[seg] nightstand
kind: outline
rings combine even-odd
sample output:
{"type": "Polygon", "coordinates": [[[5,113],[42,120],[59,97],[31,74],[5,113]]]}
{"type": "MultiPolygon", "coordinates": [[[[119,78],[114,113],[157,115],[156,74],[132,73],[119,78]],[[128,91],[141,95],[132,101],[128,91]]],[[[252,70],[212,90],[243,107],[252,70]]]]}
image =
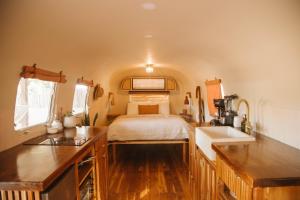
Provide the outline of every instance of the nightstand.
{"type": "Polygon", "coordinates": [[[120,114],[107,114],[106,117],[108,125],[112,123],[119,115],[120,117],[120,114]]]}

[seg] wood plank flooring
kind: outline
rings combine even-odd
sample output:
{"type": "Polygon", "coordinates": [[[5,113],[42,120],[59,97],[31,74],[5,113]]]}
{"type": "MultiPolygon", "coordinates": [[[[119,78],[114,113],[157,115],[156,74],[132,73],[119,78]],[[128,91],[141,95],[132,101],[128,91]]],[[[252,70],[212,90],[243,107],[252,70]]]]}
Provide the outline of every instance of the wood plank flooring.
{"type": "Polygon", "coordinates": [[[110,168],[109,193],[109,200],[189,200],[188,175],[187,167],[183,163],[180,154],[176,149],[177,145],[119,145],[118,150],[119,154],[117,164],[110,168]]]}

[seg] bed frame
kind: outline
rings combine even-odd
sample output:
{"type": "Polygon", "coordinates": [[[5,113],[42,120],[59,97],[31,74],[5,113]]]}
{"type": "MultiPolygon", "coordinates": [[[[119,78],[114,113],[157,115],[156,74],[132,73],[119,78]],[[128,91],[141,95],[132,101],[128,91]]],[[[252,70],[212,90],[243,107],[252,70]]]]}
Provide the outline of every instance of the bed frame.
{"type": "Polygon", "coordinates": [[[186,155],[188,151],[187,150],[189,140],[187,139],[184,139],[180,140],[141,140],[123,141],[109,141],[109,145],[113,146],[112,147],[112,155],[113,163],[115,164],[117,160],[117,145],[132,144],[178,144],[182,145],[182,159],[184,163],[187,163],[187,155],[186,155]]]}
{"type": "MultiPolygon", "coordinates": [[[[187,151],[189,139],[180,139],[178,140],[137,140],[117,141],[109,141],[109,145],[113,146],[112,147],[112,157],[113,163],[116,163],[117,157],[117,145],[132,144],[177,144],[182,145],[182,159],[185,164],[187,161],[187,151]]],[[[129,102],[141,102],[150,100],[161,101],[169,101],[169,94],[170,92],[165,90],[159,91],[153,91],[149,90],[147,91],[143,90],[145,91],[129,91],[129,102]]]]}

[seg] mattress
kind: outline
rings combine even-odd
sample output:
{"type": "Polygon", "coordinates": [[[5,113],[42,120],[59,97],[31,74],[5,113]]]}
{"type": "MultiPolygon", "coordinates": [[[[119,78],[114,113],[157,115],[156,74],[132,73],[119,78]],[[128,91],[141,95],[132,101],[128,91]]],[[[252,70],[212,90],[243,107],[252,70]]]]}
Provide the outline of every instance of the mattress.
{"type": "Polygon", "coordinates": [[[112,124],[109,126],[108,133],[108,141],[121,141],[144,140],[179,140],[188,138],[189,131],[192,131],[192,127],[184,120],[180,117],[176,115],[164,115],[157,114],[153,115],[123,115],[114,120],[112,124]]]}

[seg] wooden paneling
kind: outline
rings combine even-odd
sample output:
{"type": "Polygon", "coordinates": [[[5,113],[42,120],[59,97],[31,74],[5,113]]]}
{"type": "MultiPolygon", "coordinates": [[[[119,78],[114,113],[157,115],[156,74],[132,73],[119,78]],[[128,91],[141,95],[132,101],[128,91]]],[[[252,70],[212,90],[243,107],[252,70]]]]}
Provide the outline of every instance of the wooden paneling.
{"type": "Polygon", "coordinates": [[[254,191],[253,195],[255,200],[296,200],[300,199],[300,187],[294,186],[290,186],[292,187],[273,187],[259,188],[255,188],[254,191]]]}
{"type": "MultiPolygon", "coordinates": [[[[175,79],[168,77],[129,77],[127,78],[126,78],[121,81],[120,88],[122,90],[130,91],[131,90],[135,90],[132,87],[132,79],[135,78],[140,79],[138,78],[153,79],[164,79],[165,81],[165,88],[163,89],[155,89],[151,90],[147,89],[149,91],[173,91],[177,90],[177,83],[175,79]]],[[[137,89],[136,91],[138,91],[137,89]]]]}
{"type": "Polygon", "coordinates": [[[189,139],[189,180],[191,196],[192,200],[212,200],[216,199],[216,185],[217,187],[216,180],[216,174],[215,163],[209,160],[203,153],[200,148],[197,147],[195,143],[195,132],[190,132],[189,139]]]}
{"type": "Polygon", "coordinates": [[[195,132],[193,131],[192,130],[189,134],[189,181],[190,189],[192,200],[195,200],[196,198],[196,180],[195,182],[196,174],[196,169],[195,171],[196,166],[196,162],[195,157],[196,159],[195,146],[195,132]]]}
{"type": "Polygon", "coordinates": [[[107,134],[102,134],[98,142],[95,143],[96,148],[96,161],[97,185],[97,189],[98,193],[97,194],[97,198],[103,200],[107,200],[108,198],[108,151],[107,134]]]}
{"type": "Polygon", "coordinates": [[[132,82],[131,84],[132,80],[131,78],[127,78],[123,80],[122,80],[120,88],[123,90],[131,90],[132,82]]]}
{"type": "Polygon", "coordinates": [[[174,79],[166,78],[166,90],[176,90],[176,85],[177,87],[176,81],[174,79]]]}
{"type": "Polygon", "coordinates": [[[26,191],[10,190],[4,191],[6,190],[1,190],[0,195],[0,200],[39,200],[41,199],[39,191],[26,191]]]}
{"type": "MultiPolygon", "coordinates": [[[[217,156],[217,164],[216,162],[217,168],[216,167],[217,172],[217,176],[219,180],[217,181],[222,181],[229,189],[231,191],[235,194],[238,199],[245,200],[251,200],[252,198],[252,187],[247,183],[239,176],[236,173],[229,165],[217,156]]],[[[223,193],[223,190],[218,192],[223,193]]]]}
{"type": "Polygon", "coordinates": [[[195,171],[196,169],[195,176],[196,186],[195,195],[195,199],[198,200],[203,199],[208,200],[212,200],[216,199],[216,178],[215,165],[208,160],[199,148],[196,148],[196,153],[195,151],[196,159],[195,171]]]}
{"type": "MultiPolygon", "coordinates": [[[[217,157],[217,170],[218,184],[221,185],[218,189],[218,195],[224,197],[230,192],[225,192],[227,187],[235,196],[239,200],[293,200],[300,199],[300,186],[293,186],[271,187],[256,187],[252,188],[251,184],[247,183],[247,181],[239,176],[236,171],[231,168],[227,163],[218,156],[217,157]]],[[[224,199],[231,199],[229,197],[224,199]]]]}

